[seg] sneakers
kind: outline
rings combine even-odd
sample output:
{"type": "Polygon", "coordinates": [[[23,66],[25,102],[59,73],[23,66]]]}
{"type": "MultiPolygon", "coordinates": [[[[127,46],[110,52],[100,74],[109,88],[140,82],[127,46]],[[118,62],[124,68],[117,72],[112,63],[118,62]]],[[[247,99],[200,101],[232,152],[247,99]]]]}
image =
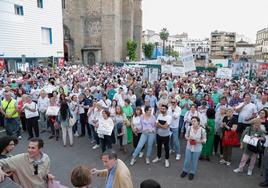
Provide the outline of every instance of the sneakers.
{"type": "Polygon", "coordinates": [[[169,166],[169,162],[166,158],[165,163],[165,167],[168,168],[169,166]]]}
{"type": "Polygon", "coordinates": [[[139,154],[139,158],[142,158],[143,156],[143,152],[140,152],[139,154]]]}
{"type": "Polygon", "coordinates": [[[234,173],[239,173],[243,171],[239,168],[233,170],[234,173]]]}
{"type": "Polygon", "coordinates": [[[175,150],[170,149],[169,152],[171,154],[175,152],[175,150]]]}
{"type": "Polygon", "coordinates": [[[146,156],[146,164],[149,165],[150,163],[149,157],[148,159],[146,156]]]}
{"type": "Polygon", "coordinates": [[[162,159],[157,157],[151,162],[156,163],[160,161],[162,159]]]}
{"type": "Polygon", "coordinates": [[[189,180],[193,180],[194,178],[194,174],[190,173],[188,178],[189,180]]]}
{"type": "Polygon", "coordinates": [[[77,131],[74,135],[76,137],[80,136],[79,135],[77,131]]]}
{"type": "Polygon", "coordinates": [[[176,160],[180,160],[181,159],[181,155],[179,154],[176,155],[176,160]]]}
{"type": "Polygon", "coordinates": [[[225,165],[226,164],[228,166],[232,165],[231,164],[231,162],[226,161],[225,165]]]}
{"type": "Polygon", "coordinates": [[[136,161],[133,157],[130,162],[130,165],[133,166],[136,161]]]}
{"type": "Polygon", "coordinates": [[[227,162],[223,159],[222,159],[218,162],[221,164],[225,164],[227,162]]]}
{"type": "Polygon", "coordinates": [[[248,170],[247,174],[248,176],[252,176],[252,170],[248,170]]]}
{"type": "Polygon", "coordinates": [[[93,146],[92,149],[96,149],[100,147],[100,146],[96,144],[96,145],[93,146]]]}
{"type": "Polygon", "coordinates": [[[187,175],[188,174],[184,171],[183,171],[180,176],[182,178],[186,177],[187,175]]]}
{"type": "Polygon", "coordinates": [[[91,144],[95,143],[95,140],[91,140],[90,144],[91,142],[91,144]]]}

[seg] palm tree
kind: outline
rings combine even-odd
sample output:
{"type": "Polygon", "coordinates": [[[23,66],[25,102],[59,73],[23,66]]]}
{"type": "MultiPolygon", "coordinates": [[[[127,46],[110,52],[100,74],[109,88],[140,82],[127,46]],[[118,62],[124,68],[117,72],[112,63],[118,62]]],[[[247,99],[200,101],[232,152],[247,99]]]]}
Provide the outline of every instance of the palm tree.
{"type": "Polygon", "coordinates": [[[160,33],[160,38],[163,42],[163,57],[165,54],[165,43],[169,36],[169,32],[168,32],[167,28],[163,28],[160,33]]]}

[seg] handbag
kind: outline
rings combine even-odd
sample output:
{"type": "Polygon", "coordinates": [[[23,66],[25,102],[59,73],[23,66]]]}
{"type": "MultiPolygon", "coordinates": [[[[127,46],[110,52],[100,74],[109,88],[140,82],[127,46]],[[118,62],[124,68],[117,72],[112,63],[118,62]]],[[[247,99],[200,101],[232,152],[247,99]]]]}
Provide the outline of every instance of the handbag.
{"type": "Polygon", "coordinates": [[[222,140],[222,145],[225,146],[239,146],[240,144],[238,136],[236,131],[224,131],[223,137],[222,140]]]}
{"type": "Polygon", "coordinates": [[[247,144],[247,149],[252,152],[255,153],[263,153],[265,148],[264,145],[264,143],[256,137],[252,137],[250,136],[251,134],[251,128],[250,126],[248,134],[244,136],[243,141],[243,142],[247,144]]]}
{"type": "Polygon", "coordinates": [[[71,127],[75,125],[76,121],[76,118],[72,117],[69,117],[69,126],[71,126],[71,127]]]}

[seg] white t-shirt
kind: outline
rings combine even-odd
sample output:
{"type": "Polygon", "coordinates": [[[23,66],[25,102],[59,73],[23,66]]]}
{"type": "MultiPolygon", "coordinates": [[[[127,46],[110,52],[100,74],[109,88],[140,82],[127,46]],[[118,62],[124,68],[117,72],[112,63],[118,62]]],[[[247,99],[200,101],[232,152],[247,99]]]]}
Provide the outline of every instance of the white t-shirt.
{"type": "Polygon", "coordinates": [[[44,113],[44,111],[45,113],[47,109],[50,104],[49,98],[47,97],[44,98],[40,97],[39,98],[37,103],[38,109],[39,111],[44,113]]]}
{"type": "Polygon", "coordinates": [[[137,117],[133,117],[132,122],[133,125],[136,129],[137,127],[138,132],[140,133],[142,129],[140,116],[135,116],[137,117]]]}
{"type": "MultiPolygon", "coordinates": [[[[160,113],[157,118],[157,122],[162,121],[168,122],[166,123],[169,125],[171,124],[172,118],[171,116],[167,114],[168,115],[162,116],[164,115],[160,113]]],[[[165,137],[170,135],[170,128],[165,129],[159,128],[157,128],[157,134],[160,136],[165,137]]]]}
{"type": "MultiPolygon", "coordinates": [[[[239,123],[243,123],[247,124],[250,122],[246,120],[250,118],[251,118],[253,114],[253,113],[257,113],[257,109],[255,104],[251,103],[250,103],[248,104],[247,104],[243,107],[239,113],[238,121],[239,123]]],[[[241,103],[236,107],[239,108],[245,103],[243,102],[241,103]]]]}
{"type": "Polygon", "coordinates": [[[24,107],[26,107],[25,110],[25,115],[26,119],[29,119],[30,118],[39,116],[37,108],[37,104],[35,102],[31,102],[30,104],[28,103],[24,104],[24,107]],[[31,109],[31,110],[35,109],[37,111],[33,112],[27,109],[27,107],[31,109]]]}
{"type": "Polygon", "coordinates": [[[168,116],[169,114],[172,118],[171,125],[170,123],[170,128],[178,128],[179,124],[179,121],[181,112],[181,108],[177,106],[176,106],[175,110],[172,110],[172,109],[171,105],[168,110],[168,116]]]}

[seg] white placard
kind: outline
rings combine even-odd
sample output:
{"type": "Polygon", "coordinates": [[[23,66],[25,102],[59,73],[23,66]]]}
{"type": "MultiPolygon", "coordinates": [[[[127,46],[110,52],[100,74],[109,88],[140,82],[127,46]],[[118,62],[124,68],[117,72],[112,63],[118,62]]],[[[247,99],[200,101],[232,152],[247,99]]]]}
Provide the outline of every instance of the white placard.
{"type": "Polygon", "coordinates": [[[185,49],[181,54],[181,60],[183,64],[184,68],[184,71],[187,72],[193,71],[196,70],[195,62],[193,56],[192,50],[190,49],[185,49]]]}
{"type": "Polygon", "coordinates": [[[184,67],[173,66],[172,69],[172,75],[175,76],[185,76],[185,72],[184,67]]]}
{"type": "Polygon", "coordinates": [[[243,142],[250,145],[255,146],[257,146],[259,139],[256,137],[252,137],[248,135],[245,135],[243,139],[243,142]]]}
{"type": "Polygon", "coordinates": [[[158,80],[158,69],[156,68],[149,68],[149,82],[152,84],[156,81],[158,80]]]}
{"type": "Polygon", "coordinates": [[[46,115],[49,116],[57,116],[59,111],[60,107],[56,106],[49,106],[46,112],[46,115]]]}
{"type": "Polygon", "coordinates": [[[161,65],[161,72],[162,74],[165,73],[169,74],[172,73],[172,67],[174,66],[170,65],[161,65]]]}
{"type": "Polygon", "coordinates": [[[217,69],[216,78],[232,78],[232,69],[230,68],[219,68],[217,69]]]}
{"type": "Polygon", "coordinates": [[[110,125],[109,122],[106,122],[100,121],[99,128],[98,126],[97,133],[99,134],[111,136],[113,130],[113,126],[110,125]]]}

